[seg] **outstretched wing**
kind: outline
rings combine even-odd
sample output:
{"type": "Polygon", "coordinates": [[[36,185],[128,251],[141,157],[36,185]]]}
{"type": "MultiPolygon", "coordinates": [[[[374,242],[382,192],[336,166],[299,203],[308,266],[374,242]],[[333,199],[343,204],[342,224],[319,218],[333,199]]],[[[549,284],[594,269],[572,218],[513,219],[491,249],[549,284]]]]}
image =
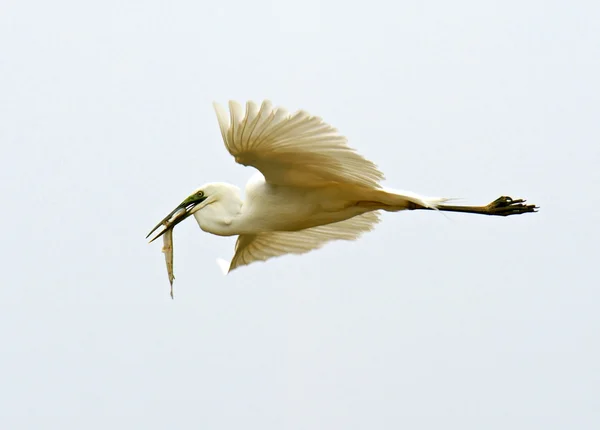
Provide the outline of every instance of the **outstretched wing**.
{"type": "Polygon", "coordinates": [[[225,146],[239,164],[256,167],[264,176],[267,182],[280,185],[317,186],[334,183],[347,183],[370,187],[379,187],[379,183],[384,177],[375,164],[363,157],[347,146],[345,137],[340,135],[337,130],[319,118],[302,111],[291,114],[281,108],[273,108],[269,101],[264,101],[260,107],[254,102],[247,102],[245,111],[236,101],[229,101],[229,113],[222,107],[214,102],[214,106],[225,146]]]}
{"type": "Polygon", "coordinates": [[[374,226],[379,220],[378,212],[373,211],[339,222],[293,232],[271,232],[239,236],[235,248],[235,254],[229,266],[228,272],[238,267],[258,261],[264,261],[268,259],[286,254],[302,254],[321,247],[331,240],[355,240],[364,233],[372,230],[374,226]]]}

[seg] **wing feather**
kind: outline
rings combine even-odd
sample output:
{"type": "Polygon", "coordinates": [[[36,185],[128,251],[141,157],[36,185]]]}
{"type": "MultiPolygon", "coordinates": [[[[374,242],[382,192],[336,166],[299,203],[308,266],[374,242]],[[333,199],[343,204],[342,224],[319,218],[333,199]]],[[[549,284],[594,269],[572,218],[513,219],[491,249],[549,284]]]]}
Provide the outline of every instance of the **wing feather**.
{"type": "Polygon", "coordinates": [[[328,242],[336,240],[355,240],[366,232],[371,231],[380,218],[378,212],[373,211],[339,222],[311,228],[294,232],[272,232],[244,235],[240,235],[236,243],[234,256],[229,266],[229,272],[241,266],[247,265],[257,261],[265,261],[271,258],[287,254],[302,254],[321,247],[328,242]]]}
{"type": "Polygon", "coordinates": [[[318,186],[334,183],[344,183],[379,188],[379,183],[384,177],[375,164],[361,156],[353,149],[347,146],[347,140],[334,128],[321,119],[301,110],[291,114],[283,108],[274,108],[270,101],[266,100],[259,106],[251,101],[247,101],[245,109],[235,101],[229,101],[229,112],[215,102],[214,106],[223,140],[227,149],[239,164],[258,168],[269,183],[281,185],[310,186],[318,186]]]}

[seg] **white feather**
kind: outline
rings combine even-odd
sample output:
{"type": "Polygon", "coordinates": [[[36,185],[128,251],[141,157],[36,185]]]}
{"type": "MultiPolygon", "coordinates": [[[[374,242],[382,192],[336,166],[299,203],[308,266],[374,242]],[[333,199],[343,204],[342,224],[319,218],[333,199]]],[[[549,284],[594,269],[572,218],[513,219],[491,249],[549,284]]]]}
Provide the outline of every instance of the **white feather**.
{"type": "Polygon", "coordinates": [[[290,115],[285,109],[273,107],[269,101],[264,101],[260,108],[253,102],[247,102],[245,112],[239,103],[232,101],[229,104],[229,113],[215,102],[214,106],[225,146],[238,163],[256,168],[262,172],[267,182],[278,185],[315,186],[336,183],[344,183],[372,187],[379,187],[379,183],[384,177],[375,164],[361,156],[353,149],[347,146],[346,138],[339,134],[337,130],[318,117],[312,116],[303,110],[290,115]]]}

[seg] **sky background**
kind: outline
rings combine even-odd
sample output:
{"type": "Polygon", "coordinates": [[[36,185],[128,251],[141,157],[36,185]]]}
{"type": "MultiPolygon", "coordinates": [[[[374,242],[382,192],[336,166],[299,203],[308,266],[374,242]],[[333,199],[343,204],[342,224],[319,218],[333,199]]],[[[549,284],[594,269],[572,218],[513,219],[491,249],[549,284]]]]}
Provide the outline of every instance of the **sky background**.
{"type": "Polygon", "coordinates": [[[600,229],[600,146],[600,3],[589,1],[243,1],[0,1],[0,183],[2,232],[0,307],[0,427],[4,429],[386,429],[600,429],[600,297],[598,277],[600,229]],[[485,204],[503,194],[541,205],[540,213],[507,218],[421,212],[385,214],[377,229],[356,242],[338,242],[304,256],[287,256],[249,266],[223,277],[214,259],[232,257],[235,239],[205,235],[192,218],[175,228],[175,301],[171,301],[160,242],[148,245],[144,238],[150,229],[194,189],[206,182],[227,181],[242,187],[254,171],[235,164],[224,148],[211,103],[267,99],[292,111],[302,108],[332,124],[387,175],[386,186],[424,194],[464,198],[463,203],[485,204]]]}

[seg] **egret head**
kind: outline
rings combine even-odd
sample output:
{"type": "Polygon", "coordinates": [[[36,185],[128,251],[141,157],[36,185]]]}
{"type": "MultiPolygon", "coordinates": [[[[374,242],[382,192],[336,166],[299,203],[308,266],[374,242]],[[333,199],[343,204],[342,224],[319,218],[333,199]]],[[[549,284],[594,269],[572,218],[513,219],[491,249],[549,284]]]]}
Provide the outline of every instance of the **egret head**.
{"type": "Polygon", "coordinates": [[[157,225],[152,230],[147,236],[147,238],[161,227],[164,228],[149,242],[153,241],[182,221],[211,202],[214,201],[215,195],[211,193],[211,186],[206,186],[198,189],[185,199],[157,225]]]}
{"type": "Polygon", "coordinates": [[[233,195],[238,195],[238,191],[236,187],[232,185],[224,183],[208,183],[196,190],[189,196],[185,199],[157,225],[147,236],[147,238],[160,228],[163,227],[150,242],[156,239],[185,219],[196,212],[209,205],[220,201],[225,200],[233,195]]]}

